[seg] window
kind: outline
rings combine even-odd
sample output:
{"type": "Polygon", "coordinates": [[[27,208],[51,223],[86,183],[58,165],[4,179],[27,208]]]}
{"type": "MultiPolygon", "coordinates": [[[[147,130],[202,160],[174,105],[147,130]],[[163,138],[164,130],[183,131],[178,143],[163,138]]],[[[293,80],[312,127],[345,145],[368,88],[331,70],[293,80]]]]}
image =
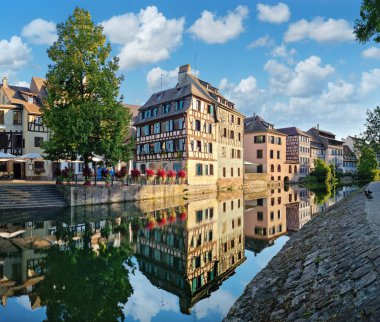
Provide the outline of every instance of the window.
{"type": "Polygon", "coordinates": [[[42,172],[44,171],[44,161],[35,161],[34,164],[34,168],[35,172],[36,170],[42,172]]]}
{"type": "Polygon", "coordinates": [[[274,151],[272,150],[270,150],[270,159],[273,159],[274,157],[274,151]]]}
{"type": "Polygon", "coordinates": [[[196,141],[196,151],[201,152],[202,151],[201,146],[201,141],[196,141]]]}
{"type": "Polygon", "coordinates": [[[209,165],[205,165],[205,175],[209,175],[209,165]]]}
{"type": "Polygon", "coordinates": [[[164,105],[163,110],[163,114],[166,114],[170,112],[170,103],[168,103],[164,105]]]}
{"type": "Polygon", "coordinates": [[[223,177],[226,177],[226,169],[227,168],[223,167],[223,177]]]}
{"type": "Polygon", "coordinates": [[[155,142],[154,145],[154,153],[161,153],[161,142],[155,142]]]}
{"type": "Polygon", "coordinates": [[[232,167],[231,169],[231,177],[235,176],[234,175],[234,172],[232,167]]]}
{"type": "Polygon", "coordinates": [[[265,136],[263,135],[259,136],[254,136],[254,143],[260,143],[258,144],[262,143],[265,143],[265,136]]]}
{"type": "Polygon", "coordinates": [[[202,101],[198,100],[196,102],[196,109],[197,111],[201,111],[201,102],[202,101]]]}
{"type": "Polygon", "coordinates": [[[227,130],[225,127],[223,130],[223,137],[227,137],[227,130]]]}
{"type": "Polygon", "coordinates": [[[241,134],[242,133],[238,132],[238,141],[241,141],[241,134]]]}
{"type": "Polygon", "coordinates": [[[234,208],[234,201],[232,199],[231,204],[231,210],[235,209],[234,208]]]}
{"type": "Polygon", "coordinates": [[[241,119],[239,116],[237,119],[237,124],[240,125],[241,123],[241,119]]]}
{"type": "Polygon", "coordinates": [[[274,172],[274,166],[273,163],[270,167],[271,170],[269,171],[274,172]]]}
{"type": "Polygon", "coordinates": [[[280,159],[280,151],[277,151],[277,159],[280,159]]]}
{"type": "MultiPolygon", "coordinates": [[[[242,207],[241,206],[241,201],[242,200],[238,199],[238,208],[242,207]]],[[[239,219],[240,221],[240,218],[239,219]]]]}
{"type": "Polygon", "coordinates": [[[263,157],[263,150],[257,150],[257,159],[262,159],[263,157]]]}
{"type": "Polygon", "coordinates": [[[200,131],[201,129],[201,121],[199,120],[195,120],[195,124],[194,122],[195,126],[194,127],[196,131],[200,131]]]}
{"type": "Polygon", "coordinates": [[[241,150],[237,150],[237,158],[240,159],[241,159],[241,150]]]}
{"type": "Polygon", "coordinates": [[[263,206],[264,203],[264,199],[262,198],[258,199],[257,200],[257,206],[263,206]]]}
{"type": "Polygon", "coordinates": [[[297,166],[294,166],[294,173],[297,173],[297,166]]]}
{"type": "Polygon", "coordinates": [[[234,136],[234,131],[231,130],[230,133],[230,139],[234,139],[235,135],[234,136]]]}
{"type": "Polygon", "coordinates": [[[226,202],[224,202],[223,205],[223,212],[226,212],[226,202]]]}
{"type": "Polygon", "coordinates": [[[210,171],[210,175],[214,175],[214,168],[212,164],[211,163],[209,167],[210,171]]]}
{"type": "Polygon", "coordinates": [[[231,149],[231,158],[235,158],[235,149],[231,149]]]}
{"type": "Polygon", "coordinates": [[[2,110],[0,110],[0,124],[5,124],[4,121],[4,111],[2,110]]]}
{"type": "Polygon", "coordinates": [[[272,210],[270,213],[270,220],[273,221],[274,219],[274,213],[272,210]]]}
{"type": "Polygon", "coordinates": [[[202,176],[203,172],[202,171],[202,164],[196,164],[196,175],[202,176]]]}
{"type": "Polygon", "coordinates": [[[289,165],[289,173],[292,173],[292,167],[293,166],[289,165]]]}
{"type": "Polygon", "coordinates": [[[263,221],[264,215],[263,217],[263,212],[257,212],[257,220],[259,221],[263,221]]]}
{"type": "Polygon", "coordinates": [[[207,108],[209,114],[214,115],[214,106],[209,104],[207,108]]]}
{"type": "Polygon", "coordinates": [[[183,108],[183,102],[184,104],[183,100],[179,100],[181,101],[176,101],[175,104],[175,110],[179,110],[183,108]]]}
{"type": "Polygon", "coordinates": [[[278,210],[277,215],[278,219],[282,218],[281,217],[281,212],[282,211],[278,210]]]}
{"type": "Polygon", "coordinates": [[[156,107],[152,109],[152,117],[156,116],[158,111],[158,108],[156,107]]]}
{"type": "Polygon", "coordinates": [[[22,111],[14,111],[13,114],[13,124],[16,125],[21,125],[22,123],[22,111]]]}
{"type": "Polygon", "coordinates": [[[278,176],[278,181],[281,181],[281,176],[278,176]]]}
{"type": "Polygon", "coordinates": [[[41,147],[43,143],[43,137],[35,137],[34,144],[35,147],[41,147]]]}
{"type": "Polygon", "coordinates": [[[17,134],[13,136],[13,147],[16,148],[23,148],[23,139],[21,134],[17,134]]]}
{"type": "Polygon", "coordinates": [[[241,176],[240,169],[239,167],[238,169],[238,177],[240,177],[241,176]]]}
{"type": "Polygon", "coordinates": [[[275,143],[275,139],[274,136],[270,136],[270,143],[273,144],[275,143]]]}
{"type": "Polygon", "coordinates": [[[159,134],[160,132],[160,123],[155,123],[154,126],[154,134],[159,134]]]}
{"type": "Polygon", "coordinates": [[[281,172],[281,165],[278,165],[277,168],[277,172],[281,172]]]}
{"type": "Polygon", "coordinates": [[[203,212],[202,210],[198,210],[197,212],[196,210],[196,222],[198,223],[202,221],[203,212]]]}
{"type": "Polygon", "coordinates": [[[212,143],[208,143],[208,153],[212,153],[213,152],[212,143]]]}
{"type": "Polygon", "coordinates": [[[234,124],[234,115],[231,115],[230,119],[232,124],[233,122],[234,124]]]}

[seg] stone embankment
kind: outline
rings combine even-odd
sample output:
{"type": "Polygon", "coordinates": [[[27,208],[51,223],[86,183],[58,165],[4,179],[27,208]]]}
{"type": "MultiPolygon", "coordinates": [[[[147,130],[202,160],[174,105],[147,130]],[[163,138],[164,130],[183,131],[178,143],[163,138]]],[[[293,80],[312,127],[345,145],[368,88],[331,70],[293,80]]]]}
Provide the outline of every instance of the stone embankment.
{"type": "Polygon", "coordinates": [[[373,199],[368,200],[360,190],[314,218],[289,240],[283,248],[270,262],[248,285],[243,293],[230,310],[224,321],[380,321],[380,182],[371,184],[369,188],[373,193],[373,199]]]}

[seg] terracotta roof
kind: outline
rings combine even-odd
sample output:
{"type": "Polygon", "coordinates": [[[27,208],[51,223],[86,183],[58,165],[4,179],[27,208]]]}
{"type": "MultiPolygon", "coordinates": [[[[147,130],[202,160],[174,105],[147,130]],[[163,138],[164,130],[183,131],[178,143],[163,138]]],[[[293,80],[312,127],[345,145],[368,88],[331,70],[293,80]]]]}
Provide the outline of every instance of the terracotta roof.
{"type": "Polygon", "coordinates": [[[307,133],[301,130],[296,127],[286,127],[288,128],[284,128],[276,129],[279,131],[283,133],[289,135],[287,136],[292,136],[301,135],[310,137],[311,136],[307,133]]]}
{"type": "Polygon", "coordinates": [[[34,81],[36,86],[39,91],[45,86],[46,79],[38,77],[32,77],[32,81],[34,81]]]}

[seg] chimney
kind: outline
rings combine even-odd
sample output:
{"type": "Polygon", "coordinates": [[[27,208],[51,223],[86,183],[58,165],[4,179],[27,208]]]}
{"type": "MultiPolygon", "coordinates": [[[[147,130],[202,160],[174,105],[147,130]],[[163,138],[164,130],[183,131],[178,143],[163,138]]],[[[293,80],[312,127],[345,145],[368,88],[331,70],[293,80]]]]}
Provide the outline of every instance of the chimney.
{"type": "Polygon", "coordinates": [[[4,76],[2,80],[2,84],[4,87],[8,87],[8,80],[6,76],[4,76]]]}
{"type": "Polygon", "coordinates": [[[186,83],[186,74],[190,74],[191,72],[191,68],[190,64],[187,64],[179,67],[178,78],[178,85],[181,86],[185,85],[186,83]]]}

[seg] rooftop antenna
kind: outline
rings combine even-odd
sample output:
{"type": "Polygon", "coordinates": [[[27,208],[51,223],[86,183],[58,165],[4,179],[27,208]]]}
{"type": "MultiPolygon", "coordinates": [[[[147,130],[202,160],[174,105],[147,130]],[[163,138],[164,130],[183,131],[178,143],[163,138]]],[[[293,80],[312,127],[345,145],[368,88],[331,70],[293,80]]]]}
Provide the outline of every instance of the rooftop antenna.
{"type": "Polygon", "coordinates": [[[162,72],[160,76],[161,89],[162,91],[163,80],[163,76],[162,72]]]}

